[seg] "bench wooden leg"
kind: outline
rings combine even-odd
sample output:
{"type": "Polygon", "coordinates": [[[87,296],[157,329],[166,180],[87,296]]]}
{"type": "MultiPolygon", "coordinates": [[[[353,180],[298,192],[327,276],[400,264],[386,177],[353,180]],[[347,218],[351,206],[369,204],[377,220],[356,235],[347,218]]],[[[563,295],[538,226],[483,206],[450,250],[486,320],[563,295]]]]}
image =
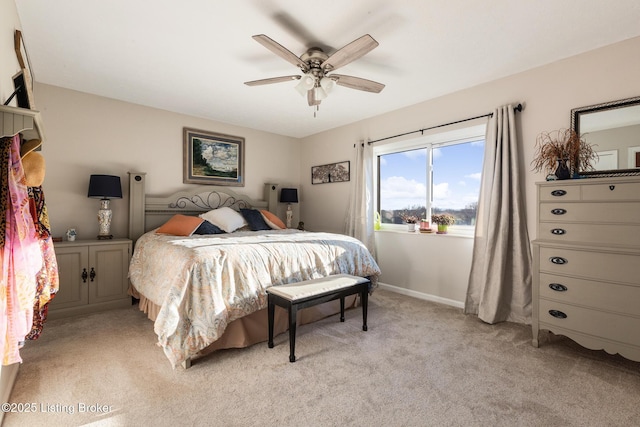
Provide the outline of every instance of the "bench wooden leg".
{"type": "Polygon", "coordinates": [[[268,347],[273,349],[274,345],[273,339],[274,331],[274,319],[275,305],[273,301],[273,297],[270,293],[268,296],[268,347]]]}
{"type": "Polygon", "coordinates": [[[289,330],[290,352],[290,362],[296,362],[295,353],[295,344],[296,330],[297,312],[297,308],[295,304],[292,304],[289,308],[288,312],[289,314],[289,330]]]}
{"type": "Polygon", "coordinates": [[[367,322],[368,300],[368,284],[365,284],[361,293],[362,315],[363,313],[363,331],[367,331],[367,322]]]}
{"type": "Polygon", "coordinates": [[[360,294],[362,307],[363,325],[362,327],[363,331],[367,331],[368,298],[370,282],[365,282],[338,289],[331,292],[317,293],[319,294],[296,299],[286,294],[283,296],[273,294],[268,291],[268,347],[273,349],[275,305],[278,305],[288,310],[290,354],[289,359],[292,363],[296,361],[295,350],[295,344],[297,324],[297,310],[337,299],[340,299],[340,321],[345,322],[345,296],[349,295],[360,294]]]}

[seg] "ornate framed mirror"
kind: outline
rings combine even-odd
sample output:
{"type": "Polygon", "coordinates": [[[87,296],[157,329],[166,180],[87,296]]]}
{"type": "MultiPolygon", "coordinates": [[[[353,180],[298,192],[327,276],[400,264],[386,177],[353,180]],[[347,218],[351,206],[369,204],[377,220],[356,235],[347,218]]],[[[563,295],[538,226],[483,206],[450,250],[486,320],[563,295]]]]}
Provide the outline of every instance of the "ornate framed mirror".
{"type": "Polygon", "coordinates": [[[580,175],[586,177],[601,177],[627,175],[640,175],[640,96],[577,108],[571,110],[571,128],[577,132],[587,143],[592,144],[599,158],[595,166],[595,171],[580,171],[580,175]]]}

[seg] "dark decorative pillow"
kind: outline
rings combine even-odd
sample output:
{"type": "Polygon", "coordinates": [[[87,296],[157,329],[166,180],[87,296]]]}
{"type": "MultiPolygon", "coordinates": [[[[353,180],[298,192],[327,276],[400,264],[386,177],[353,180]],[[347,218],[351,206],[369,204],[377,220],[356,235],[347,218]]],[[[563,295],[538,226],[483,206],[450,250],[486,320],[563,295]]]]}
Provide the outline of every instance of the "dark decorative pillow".
{"type": "Polygon", "coordinates": [[[207,220],[203,220],[203,221],[193,233],[194,234],[202,235],[219,234],[223,234],[226,232],[207,220]]]}
{"type": "Polygon", "coordinates": [[[253,209],[242,209],[241,207],[240,212],[248,224],[252,231],[267,230],[271,230],[271,228],[265,221],[260,211],[253,209]]]}

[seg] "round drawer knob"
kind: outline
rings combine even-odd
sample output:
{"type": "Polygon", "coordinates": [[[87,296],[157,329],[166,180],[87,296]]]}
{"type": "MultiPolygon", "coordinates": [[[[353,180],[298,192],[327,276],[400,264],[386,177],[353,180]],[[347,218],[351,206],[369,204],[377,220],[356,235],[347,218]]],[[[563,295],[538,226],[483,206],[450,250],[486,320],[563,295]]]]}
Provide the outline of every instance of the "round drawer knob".
{"type": "Polygon", "coordinates": [[[551,230],[551,234],[556,235],[562,235],[566,234],[566,230],[564,229],[559,228],[555,228],[551,230]]]}
{"type": "Polygon", "coordinates": [[[558,208],[554,208],[556,209],[552,209],[551,212],[554,215],[563,215],[567,213],[567,211],[566,209],[558,208]]]}
{"type": "Polygon", "coordinates": [[[565,319],[567,318],[567,314],[561,311],[557,310],[549,310],[549,314],[554,317],[557,318],[561,319],[565,319]]]}
{"type": "Polygon", "coordinates": [[[550,258],[550,262],[557,265],[563,265],[568,263],[568,260],[564,258],[555,256],[550,258]]]}
{"type": "Polygon", "coordinates": [[[565,195],[567,194],[566,190],[553,190],[552,192],[551,190],[551,195],[556,197],[560,197],[565,195]]]}
{"type": "Polygon", "coordinates": [[[564,285],[557,283],[550,283],[548,287],[554,291],[560,292],[564,292],[568,290],[568,288],[564,285]]]}

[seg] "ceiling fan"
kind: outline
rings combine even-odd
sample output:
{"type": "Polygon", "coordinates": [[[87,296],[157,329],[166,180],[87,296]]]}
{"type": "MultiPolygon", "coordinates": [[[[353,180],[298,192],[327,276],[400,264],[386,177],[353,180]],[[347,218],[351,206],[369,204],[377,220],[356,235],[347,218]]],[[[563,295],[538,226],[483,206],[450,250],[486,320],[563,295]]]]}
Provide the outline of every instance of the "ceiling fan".
{"type": "Polygon", "coordinates": [[[381,91],[386,85],[377,82],[357,77],[332,73],[337,69],[363,56],[378,46],[378,42],[367,34],[353,41],[330,55],[319,48],[313,47],[309,49],[299,57],[281,45],[264,34],[252,36],[252,38],[285,60],[298,67],[304,75],[293,75],[276,77],[245,82],[249,87],[295,80],[300,80],[296,88],[303,96],[306,94],[309,106],[318,106],[331,90],[335,84],[353,89],[376,93],[381,91]]]}

